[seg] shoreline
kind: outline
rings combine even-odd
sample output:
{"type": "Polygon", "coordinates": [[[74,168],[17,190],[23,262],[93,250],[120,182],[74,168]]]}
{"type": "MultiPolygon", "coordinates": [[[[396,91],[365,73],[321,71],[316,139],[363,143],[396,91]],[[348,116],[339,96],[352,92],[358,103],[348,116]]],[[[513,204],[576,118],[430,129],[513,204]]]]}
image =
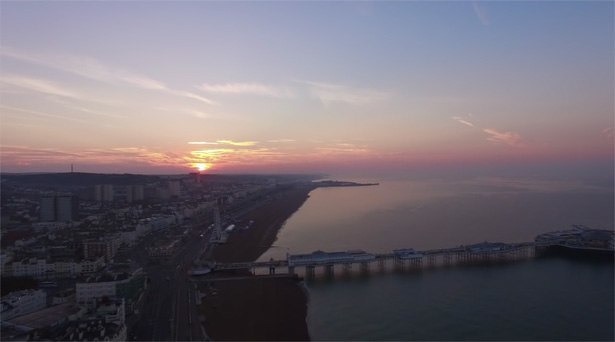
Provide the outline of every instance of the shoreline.
{"type": "Polygon", "coordinates": [[[309,197],[309,193],[318,187],[309,185],[296,185],[275,194],[265,203],[245,214],[243,218],[236,224],[237,227],[229,237],[226,243],[214,246],[210,259],[219,262],[248,262],[255,261],[271,247],[277,238],[278,233],[285,223],[305,202],[309,197]]]}
{"type": "MultiPolygon", "coordinates": [[[[305,341],[310,339],[307,322],[307,309],[309,298],[306,287],[300,278],[256,278],[245,272],[220,272],[199,280],[200,286],[199,291],[205,294],[198,311],[205,317],[202,324],[208,335],[214,340],[270,340],[305,341]],[[216,275],[226,279],[217,282],[216,275]]],[[[226,243],[214,247],[211,254],[211,259],[220,262],[244,262],[255,261],[274,244],[278,233],[285,223],[307,200],[311,191],[319,187],[313,184],[297,184],[276,193],[266,202],[245,214],[236,226],[238,227],[229,237],[226,243]]]]}

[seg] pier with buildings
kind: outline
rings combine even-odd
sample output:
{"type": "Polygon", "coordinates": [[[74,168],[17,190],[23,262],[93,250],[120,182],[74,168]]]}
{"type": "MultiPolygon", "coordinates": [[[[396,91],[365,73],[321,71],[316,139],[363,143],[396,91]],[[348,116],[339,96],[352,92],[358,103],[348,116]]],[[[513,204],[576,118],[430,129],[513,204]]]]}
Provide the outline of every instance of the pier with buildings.
{"type": "Polygon", "coordinates": [[[388,270],[396,270],[400,271],[433,267],[463,265],[496,262],[507,262],[530,258],[534,256],[534,243],[511,244],[483,242],[478,244],[445,249],[438,249],[419,251],[411,249],[400,249],[387,253],[370,253],[360,250],[333,252],[316,251],[309,254],[288,254],[287,259],[237,263],[211,263],[194,268],[192,272],[195,275],[203,274],[202,270],[220,271],[249,270],[253,275],[301,274],[308,278],[314,278],[318,273],[330,277],[340,272],[347,275],[357,271],[364,273],[372,271],[384,272],[388,270]]]}
{"type": "Polygon", "coordinates": [[[422,250],[415,250],[411,248],[397,249],[387,253],[369,253],[362,250],[341,251],[331,252],[317,251],[307,254],[287,254],[286,259],[264,261],[233,263],[211,263],[196,265],[191,272],[194,276],[212,272],[240,270],[249,271],[254,275],[301,275],[310,280],[320,275],[331,278],[338,274],[347,275],[358,272],[363,273],[393,271],[407,271],[438,267],[462,266],[513,262],[531,259],[537,256],[543,255],[553,249],[569,249],[573,253],[587,253],[613,257],[614,237],[613,231],[591,229],[585,226],[575,225],[573,229],[542,234],[536,237],[534,242],[515,243],[487,242],[449,248],[422,250]]]}

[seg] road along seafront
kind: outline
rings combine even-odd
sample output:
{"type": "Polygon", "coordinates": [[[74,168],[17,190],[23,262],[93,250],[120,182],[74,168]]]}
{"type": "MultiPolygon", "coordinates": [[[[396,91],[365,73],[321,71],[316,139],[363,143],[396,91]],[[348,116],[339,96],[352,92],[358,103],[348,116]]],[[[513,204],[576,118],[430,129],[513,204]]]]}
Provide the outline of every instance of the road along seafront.
{"type": "MultiPolygon", "coordinates": [[[[214,340],[310,340],[306,323],[307,307],[307,297],[304,290],[300,286],[300,279],[296,277],[255,277],[247,272],[218,272],[202,277],[194,277],[201,295],[199,310],[201,321],[209,337],[214,340]]],[[[225,244],[211,245],[204,254],[207,261],[226,262],[235,262],[254,261],[270,248],[285,221],[302,206],[309,196],[309,192],[318,186],[311,183],[295,184],[274,194],[262,204],[239,217],[238,229],[230,235],[225,244]]]]}

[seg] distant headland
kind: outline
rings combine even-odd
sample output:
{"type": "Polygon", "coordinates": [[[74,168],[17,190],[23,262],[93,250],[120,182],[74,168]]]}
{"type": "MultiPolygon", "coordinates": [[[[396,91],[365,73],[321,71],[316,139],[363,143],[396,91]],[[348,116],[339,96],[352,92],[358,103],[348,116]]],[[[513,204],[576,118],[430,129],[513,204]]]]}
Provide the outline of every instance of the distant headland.
{"type": "Polygon", "coordinates": [[[324,180],[323,181],[319,181],[311,182],[318,187],[347,187],[368,186],[376,186],[380,184],[378,183],[361,183],[346,181],[324,180]]]}

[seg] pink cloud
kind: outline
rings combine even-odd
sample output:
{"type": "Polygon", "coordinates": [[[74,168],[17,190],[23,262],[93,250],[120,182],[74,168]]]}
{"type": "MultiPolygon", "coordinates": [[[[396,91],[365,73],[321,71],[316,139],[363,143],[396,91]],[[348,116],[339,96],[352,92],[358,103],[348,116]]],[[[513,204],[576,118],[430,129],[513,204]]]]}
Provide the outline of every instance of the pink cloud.
{"type": "Polygon", "coordinates": [[[482,131],[488,134],[487,140],[499,144],[503,144],[515,147],[519,147],[524,146],[523,140],[519,134],[514,132],[501,132],[494,129],[486,128],[482,131]]]}

